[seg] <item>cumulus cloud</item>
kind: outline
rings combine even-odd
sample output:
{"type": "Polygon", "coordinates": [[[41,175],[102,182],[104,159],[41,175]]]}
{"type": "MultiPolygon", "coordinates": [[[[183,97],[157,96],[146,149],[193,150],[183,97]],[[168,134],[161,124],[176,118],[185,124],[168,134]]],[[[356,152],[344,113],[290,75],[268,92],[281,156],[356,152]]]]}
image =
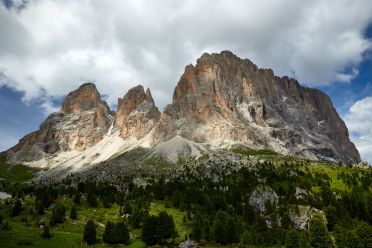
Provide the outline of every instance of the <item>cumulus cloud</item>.
{"type": "Polygon", "coordinates": [[[85,0],[80,1],[68,0],[37,0],[27,2],[26,6],[22,0],[9,9],[0,4],[0,86],[5,84],[24,93],[24,102],[44,98],[46,112],[56,109],[48,99],[62,96],[86,81],[94,81],[111,106],[115,104],[117,97],[122,97],[129,88],[139,83],[151,88],[156,102],[161,107],[170,102],[173,90],[186,64],[194,63],[196,58],[204,52],[217,52],[229,49],[241,57],[249,58],[260,66],[273,68],[278,75],[290,74],[308,85],[329,83],[337,81],[350,82],[358,73],[358,64],[362,61],[364,53],[372,47],[371,41],[365,38],[363,34],[367,26],[372,20],[372,2],[359,0],[301,1],[293,0],[263,1],[227,0],[191,0],[177,1],[165,0],[161,1],[85,0]],[[23,8],[16,8],[20,3],[23,8]]]}
{"type": "Polygon", "coordinates": [[[361,153],[362,159],[367,160],[372,165],[372,96],[370,96],[356,102],[351,106],[349,111],[345,117],[345,121],[349,129],[350,134],[353,141],[357,147],[360,153],[361,153]]]}

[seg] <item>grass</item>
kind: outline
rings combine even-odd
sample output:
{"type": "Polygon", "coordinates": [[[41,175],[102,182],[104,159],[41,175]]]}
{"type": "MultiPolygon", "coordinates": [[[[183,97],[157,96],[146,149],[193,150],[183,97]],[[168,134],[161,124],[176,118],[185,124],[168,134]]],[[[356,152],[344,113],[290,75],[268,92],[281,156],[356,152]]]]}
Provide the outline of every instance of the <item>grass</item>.
{"type": "Polygon", "coordinates": [[[247,156],[276,156],[279,154],[273,151],[264,149],[262,150],[248,149],[248,148],[246,149],[238,147],[236,148],[229,149],[231,150],[229,151],[240,154],[247,156]]]}
{"type": "MultiPolygon", "coordinates": [[[[331,180],[330,179],[331,188],[335,190],[345,191],[349,191],[350,189],[342,180],[338,179],[338,174],[342,172],[348,173],[348,174],[352,172],[351,168],[346,168],[332,165],[328,164],[319,164],[321,163],[310,166],[307,167],[314,176],[315,173],[326,174],[331,180]]],[[[320,191],[320,187],[314,187],[311,189],[315,192],[319,192],[320,191]]]]}
{"type": "Polygon", "coordinates": [[[4,178],[7,182],[17,182],[21,183],[30,181],[36,173],[40,171],[40,169],[30,167],[23,165],[13,165],[8,163],[5,155],[0,155],[0,178],[4,178]]]}
{"type": "MultiPolygon", "coordinates": [[[[9,216],[10,205],[0,205],[0,214],[4,217],[3,222],[8,222],[12,230],[0,230],[0,247],[73,247],[81,247],[81,242],[85,224],[88,219],[93,219],[97,228],[97,237],[100,241],[93,247],[112,247],[109,245],[103,244],[101,240],[104,229],[104,225],[109,221],[117,222],[120,220],[119,213],[119,206],[114,204],[109,208],[102,208],[104,207],[94,208],[90,207],[85,203],[77,206],[78,218],[76,221],[66,218],[66,222],[62,223],[51,229],[52,238],[44,240],[41,236],[42,230],[39,225],[40,217],[33,218],[30,209],[34,202],[34,198],[27,198],[24,202],[25,209],[19,216],[11,218],[9,216]],[[21,219],[27,217],[27,222],[22,222],[21,219]]],[[[138,248],[142,248],[146,246],[140,239],[141,229],[134,229],[128,226],[131,237],[131,243],[125,247],[138,248]]],[[[66,215],[67,217],[72,204],[71,199],[61,199],[56,202],[63,204],[67,208],[66,215]]],[[[52,210],[46,208],[44,217],[48,225],[52,210]]]]}

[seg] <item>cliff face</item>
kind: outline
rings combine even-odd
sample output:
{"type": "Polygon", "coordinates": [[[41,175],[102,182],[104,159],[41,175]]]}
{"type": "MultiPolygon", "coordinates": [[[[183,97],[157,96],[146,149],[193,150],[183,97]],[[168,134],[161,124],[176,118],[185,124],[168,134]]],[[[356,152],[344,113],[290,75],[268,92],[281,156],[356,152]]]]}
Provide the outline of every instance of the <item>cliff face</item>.
{"type": "Polygon", "coordinates": [[[51,114],[46,121],[42,123],[39,130],[27,135],[19,141],[19,143],[7,152],[11,160],[26,162],[38,160],[46,156],[54,155],[61,152],[73,150],[82,151],[91,146],[99,142],[107,132],[114,118],[114,113],[111,112],[106,102],[101,100],[101,97],[94,84],[89,83],[81,86],[76,90],[68,94],[62,105],[61,111],[51,114]]]}
{"type": "Polygon", "coordinates": [[[124,139],[132,137],[135,137],[136,139],[140,139],[150,132],[158,121],[160,117],[160,113],[158,109],[155,105],[150,91],[148,88],[145,93],[143,86],[139,85],[131,89],[130,89],[123,99],[119,98],[118,101],[118,107],[117,114],[115,120],[114,126],[119,129],[120,129],[121,135],[124,139]]]}
{"type": "Polygon", "coordinates": [[[256,148],[271,149],[283,154],[301,156],[313,159],[326,159],[335,161],[339,160],[347,163],[360,161],[360,156],[353,143],[349,140],[347,128],[335,110],[329,97],[318,90],[301,87],[296,80],[285,77],[280,78],[274,75],[271,69],[260,69],[249,60],[242,60],[230,52],[226,51],[219,54],[204,54],[197,62],[195,66],[188,64],[175,89],[172,104],[166,107],[155,133],[155,142],[162,142],[176,135],[198,142],[209,143],[241,143],[256,148]]]}
{"type": "Polygon", "coordinates": [[[118,108],[116,116],[101,98],[94,84],[84,84],[79,89],[68,94],[62,106],[61,111],[53,114],[41,125],[39,130],[26,136],[14,147],[6,152],[13,161],[21,162],[35,161],[46,156],[55,156],[66,151],[81,151],[80,157],[95,156],[106,146],[109,151],[100,161],[122,152],[141,146],[152,147],[154,151],[171,152],[175,160],[179,154],[198,154],[209,147],[216,148],[227,145],[243,145],[256,149],[270,149],[282,154],[298,156],[316,160],[322,159],[347,163],[355,163],[360,161],[359,153],[349,138],[346,126],[335,110],[329,97],[319,90],[302,87],[296,80],[285,77],[279,78],[269,69],[260,69],[248,59],[242,60],[227,50],[218,54],[203,54],[196,64],[187,66],[174,91],[173,102],[160,113],[154,102],[150,90],[146,90],[140,85],[130,89],[124,97],[118,99],[118,108]],[[95,152],[84,152],[90,149],[95,152]],[[183,149],[192,151],[187,153],[183,149]],[[114,133],[118,136],[109,135],[114,133]]]}

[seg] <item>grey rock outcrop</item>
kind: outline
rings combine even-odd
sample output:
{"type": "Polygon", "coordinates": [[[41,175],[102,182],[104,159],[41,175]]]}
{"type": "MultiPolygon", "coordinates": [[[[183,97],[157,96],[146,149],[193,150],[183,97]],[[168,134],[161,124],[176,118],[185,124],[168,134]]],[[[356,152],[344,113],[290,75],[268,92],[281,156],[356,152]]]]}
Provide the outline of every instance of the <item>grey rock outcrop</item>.
{"type": "Polygon", "coordinates": [[[350,163],[360,162],[360,155],[353,143],[349,140],[348,131],[344,123],[335,110],[329,97],[319,90],[302,87],[296,80],[285,77],[280,78],[274,75],[272,69],[260,69],[248,59],[242,60],[227,50],[218,54],[205,54],[197,60],[196,66],[190,65],[186,66],[185,71],[174,90],[173,103],[165,108],[154,133],[154,143],[160,143],[170,139],[176,135],[199,143],[240,143],[255,149],[270,149],[282,154],[298,156],[316,160],[320,159],[350,163]]]}
{"type": "Polygon", "coordinates": [[[114,119],[114,113],[110,109],[105,101],[101,100],[101,97],[94,84],[88,83],[82,85],[76,90],[68,94],[62,105],[61,111],[52,114],[41,124],[40,129],[23,137],[18,144],[7,151],[8,157],[11,161],[15,161],[30,162],[41,159],[46,156],[53,155],[65,151],[73,150],[82,151],[91,146],[99,142],[107,132],[114,119]]]}
{"type": "Polygon", "coordinates": [[[131,88],[124,97],[123,99],[119,98],[118,101],[118,108],[114,124],[116,128],[120,129],[122,138],[134,137],[138,139],[142,138],[152,130],[157,123],[160,117],[160,113],[158,109],[155,105],[150,89],[147,89],[145,93],[143,85],[138,85],[138,86],[131,88]]]}

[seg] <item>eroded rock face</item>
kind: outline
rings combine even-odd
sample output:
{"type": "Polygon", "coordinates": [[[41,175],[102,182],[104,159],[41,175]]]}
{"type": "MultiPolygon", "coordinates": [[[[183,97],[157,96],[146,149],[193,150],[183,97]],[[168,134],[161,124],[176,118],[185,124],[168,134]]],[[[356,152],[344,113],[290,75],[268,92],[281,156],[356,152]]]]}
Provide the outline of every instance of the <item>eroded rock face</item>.
{"type": "Polygon", "coordinates": [[[354,163],[360,161],[360,156],[353,143],[349,140],[348,131],[344,123],[335,110],[329,97],[319,90],[301,87],[296,80],[285,77],[280,78],[274,75],[271,69],[260,69],[248,59],[242,60],[230,52],[225,51],[219,54],[205,54],[197,60],[196,66],[190,65],[186,66],[185,71],[175,89],[172,104],[167,106],[161,117],[154,136],[154,142],[160,143],[177,135],[198,142],[214,143],[218,142],[233,143],[241,143],[256,149],[270,149],[283,154],[300,156],[312,159],[323,159],[348,163],[354,163]]]}
{"type": "Polygon", "coordinates": [[[118,100],[117,114],[111,112],[107,104],[102,100],[94,84],[84,84],[79,89],[68,94],[59,112],[53,114],[41,125],[39,130],[26,136],[14,147],[7,151],[11,160],[21,162],[34,161],[46,156],[69,150],[82,151],[100,142],[113,123],[113,133],[118,136],[126,151],[141,145],[163,152],[167,150],[175,158],[173,151],[177,150],[177,154],[184,154],[181,149],[189,149],[194,155],[210,147],[219,147],[225,145],[242,145],[257,149],[269,149],[285,155],[298,156],[316,160],[321,159],[347,163],[360,163],[360,155],[353,143],[349,140],[347,128],[335,110],[329,97],[319,90],[302,87],[296,80],[285,77],[276,77],[271,69],[260,69],[248,59],[242,60],[227,50],[218,54],[203,54],[197,61],[196,65],[187,65],[174,91],[172,104],[168,105],[161,114],[156,106],[149,89],[145,90],[141,85],[131,88],[123,98],[118,100]],[[203,147],[195,144],[203,142],[203,147]]]}
{"type": "Polygon", "coordinates": [[[266,204],[269,203],[272,205],[276,205],[278,202],[279,198],[274,190],[268,186],[264,185],[258,185],[251,194],[249,198],[249,203],[257,212],[261,213],[265,213],[266,209],[266,204]]]}
{"type": "Polygon", "coordinates": [[[17,161],[28,162],[38,160],[46,156],[55,154],[59,152],[74,150],[81,151],[99,142],[107,132],[114,119],[114,113],[111,112],[106,102],[101,100],[101,97],[94,84],[88,83],[81,86],[76,90],[68,94],[62,105],[61,111],[51,114],[41,125],[39,130],[29,134],[22,138],[17,145],[10,149],[8,153],[10,160],[17,161]]]}
{"type": "Polygon", "coordinates": [[[131,137],[139,139],[143,137],[150,132],[150,131],[157,123],[160,117],[160,113],[158,109],[155,105],[150,91],[148,88],[145,93],[143,85],[139,85],[131,89],[130,89],[123,99],[119,98],[118,101],[118,109],[114,125],[115,127],[120,129],[121,135],[124,139],[131,137]]]}

